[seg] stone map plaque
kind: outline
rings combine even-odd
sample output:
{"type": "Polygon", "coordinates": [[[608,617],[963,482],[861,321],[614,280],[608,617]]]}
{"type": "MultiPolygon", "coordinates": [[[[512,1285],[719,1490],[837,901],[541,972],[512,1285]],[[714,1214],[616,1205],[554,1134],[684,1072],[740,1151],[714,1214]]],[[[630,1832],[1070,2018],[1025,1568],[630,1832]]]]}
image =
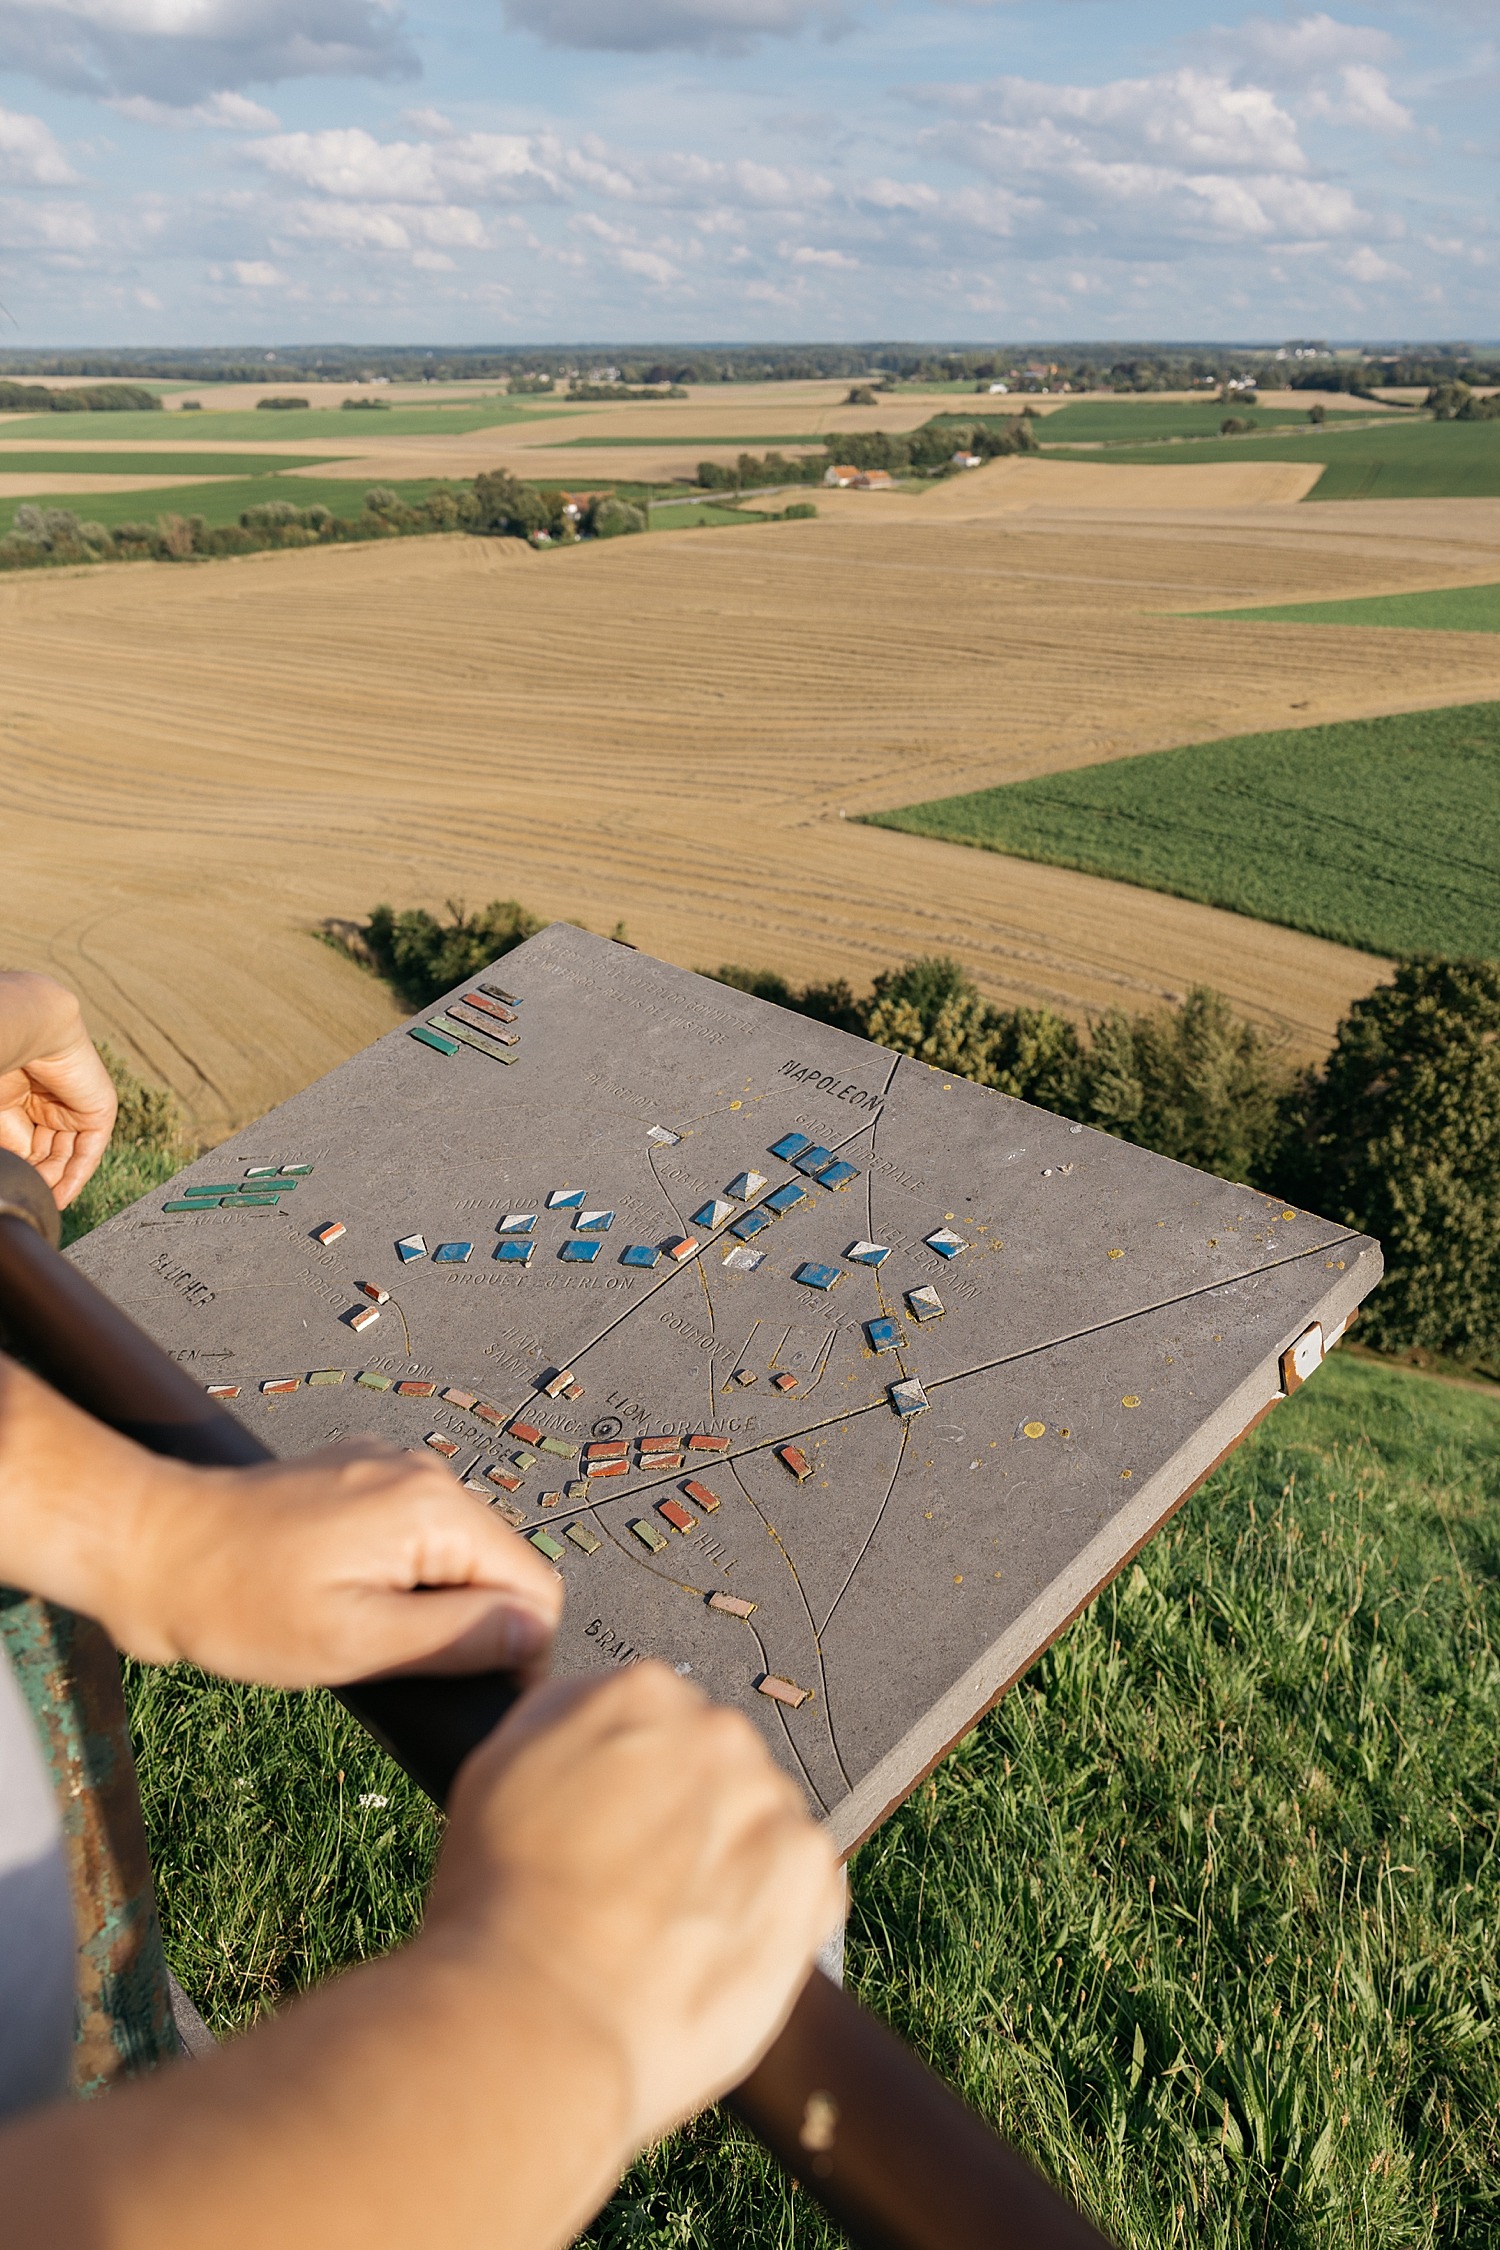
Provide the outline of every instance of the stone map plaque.
{"type": "Polygon", "coordinates": [[[556,1562],[568,1585],[559,1667],[584,1672],[654,1654],[752,1717],[846,1848],[871,1830],[1272,1402],[1311,1371],[1381,1272],[1369,1238],[561,924],[241,1133],[76,1247],[76,1262],[282,1456],[358,1431],[432,1450],[556,1562]]]}

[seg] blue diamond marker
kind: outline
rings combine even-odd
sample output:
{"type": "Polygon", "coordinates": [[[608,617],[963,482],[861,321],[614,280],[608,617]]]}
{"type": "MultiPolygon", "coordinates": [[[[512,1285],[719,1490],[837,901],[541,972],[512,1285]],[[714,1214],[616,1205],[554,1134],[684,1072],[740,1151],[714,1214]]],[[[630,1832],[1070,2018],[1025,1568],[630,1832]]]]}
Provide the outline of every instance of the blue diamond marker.
{"type": "Polygon", "coordinates": [[[438,1245],[433,1254],[433,1262],[462,1263],[467,1262],[471,1256],[473,1248],[472,1242],[447,1242],[438,1245]]]}
{"type": "Polygon", "coordinates": [[[924,1239],[927,1245],[945,1259],[952,1259],[969,1247],[964,1239],[947,1228],[940,1228],[924,1239]]]}
{"type": "Polygon", "coordinates": [[[919,1380],[911,1378],[889,1386],[888,1394],[891,1406],[899,1418],[904,1419],[925,1411],[930,1403],[919,1380]]]}
{"type": "Polygon", "coordinates": [[[549,1193],[547,1200],[547,1209],[581,1209],[586,1199],[586,1189],[577,1190],[560,1190],[549,1193]]]}
{"type": "Polygon", "coordinates": [[[660,1260],[661,1252],[656,1247],[647,1245],[630,1245],[622,1253],[620,1263],[626,1266],[645,1269],[651,1269],[660,1260]]]}
{"type": "Polygon", "coordinates": [[[497,1245],[493,1254],[495,1261],[526,1264],[531,1260],[535,1246],[529,1239],[502,1239],[497,1245]]]}
{"type": "Polygon", "coordinates": [[[570,1262],[592,1262],[599,1254],[603,1246],[599,1240],[572,1238],[562,1244],[559,1255],[562,1260],[570,1262]]]}
{"type": "Polygon", "coordinates": [[[866,1332],[871,1349],[877,1354],[898,1349],[903,1345],[904,1339],[895,1321],[890,1319],[879,1319],[866,1324],[866,1332]]]}
{"type": "Polygon", "coordinates": [[[808,1136],[796,1133],[790,1133],[771,1147],[770,1153],[789,1162],[812,1145],[808,1136]]]}
{"type": "Polygon", "coordinates": [[[606,1232],[612,1224],[615,1214],[613,1210],[580,1210],[574,1222],[576,1231],[601,1233],[606,1232]]]}
{"type": "Polygon", "coordinates": [[[890,1254],[890,1247],[863,1239],[854,1243],[845,1253],[850,1262],[875,1267],[881,1265],[890,1254]]]}
{"type": "Polygon", "coordinates": [[[812,1288],[826,1291],[835,1287],[840,1277],[838,1268],[813,1263],[805,1263],[796,1270],[794,1279],[812,1288]]]}
{"type": "Polygon", "coordinates": [[[732,1201],[724,1198],[715,1198],[706,1203],[692,1215],[691,1224],[713,1230],[722,1225],[733,1216],[735,1206],[732,1201]]]}
{"type": "Polygon", "coordinates": [[[423,1258],[428,1254],[424,1235],[415,1234],[409,1237],[398,1240],[395,1246],[399,1257],[403,1263],[423,1258]]]}

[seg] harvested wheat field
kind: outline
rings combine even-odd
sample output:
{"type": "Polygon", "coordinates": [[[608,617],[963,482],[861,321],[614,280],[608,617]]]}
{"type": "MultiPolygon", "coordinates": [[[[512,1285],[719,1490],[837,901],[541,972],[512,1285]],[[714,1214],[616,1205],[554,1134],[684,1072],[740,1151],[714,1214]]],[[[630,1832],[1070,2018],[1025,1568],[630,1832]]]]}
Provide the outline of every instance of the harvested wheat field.
{"type": "Polygon", "coordinates": [[[1034,510],[991,521],[822,521],[625,539],[540,555],[512,541],[438,538],[179,566],[145,564],[0,581],[9,694],[0,732],[9,819],[0,952],[76,982],[95,1028],[180,1092],[204,1135],[217,1135],[331,1066],[396,1017],[384,990],[310,934],[324,916],[361,916],[371,905],[517,896],[540,914],[573,917],[691,966],[731,960],[856,981],[914,951],[953,950],[992,996],[1086,1011],[1118,1001],[1138,1007],[1206,978],[1308,1055],[1385,966],[1371,957],[1179,899],[843,820],[851,813],[1219,734],[1500,694],[1497,636],[1360,630],[1314,634],[1175,614],[1193,607],[1471,581],[1500,557],[1500,513],[1454,520],[1446,544],[1422,504],[1411,540],[1389,505],[1380,541],[1295,507],[1114,517],[1034,510]]]}

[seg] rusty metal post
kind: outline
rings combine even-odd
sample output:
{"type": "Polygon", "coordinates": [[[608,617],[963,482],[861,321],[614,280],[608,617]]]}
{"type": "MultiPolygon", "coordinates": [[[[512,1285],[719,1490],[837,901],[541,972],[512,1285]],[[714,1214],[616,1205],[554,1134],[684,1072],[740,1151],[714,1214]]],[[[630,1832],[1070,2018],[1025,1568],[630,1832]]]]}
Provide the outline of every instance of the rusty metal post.
{"type": "MultiPolygon", "coordinates": [[[[174,2021],[117,1651],[100,1625],[58,1606],[10,1589],[0,1589],[0,1637],[36,1726],[59,1808],[77,1937],[73,2092],[86,2096],[182,2052],[174,2021]]],[[[55,1249],[59,1233],[58,1214],[41,1180],[15,1159],[7,1159],[0,1185],[0,1212],[25,1224],[55,1249]]],[[[25,1334],[13,1338],[24,1355],[25,1334]]]]}
{"type": "Polygon", "coordinates": [[[86,2096],[182,2052],[172,2019],[168,1981],[116,1649],[101,1626],[55,1605],[5,1589],[0,1595],[0,1636],[38,1731],[60,1811],[77,1934],[74,2092],[86,2096]]]}

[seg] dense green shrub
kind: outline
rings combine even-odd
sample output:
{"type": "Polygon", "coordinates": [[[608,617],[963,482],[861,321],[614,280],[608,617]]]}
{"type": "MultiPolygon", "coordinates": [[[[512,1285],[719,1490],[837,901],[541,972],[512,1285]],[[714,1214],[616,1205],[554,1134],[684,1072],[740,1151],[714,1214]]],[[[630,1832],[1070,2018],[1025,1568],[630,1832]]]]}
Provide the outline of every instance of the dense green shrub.
{"type": "Polygon", "coordinates": [[[645,532],[647,528],[646,517],[642,510],[615,497],[610,497],[594,503],[589,510],[588,527],[594,536],[602,539],[645,532]]]}
{"type": "Polygon", "coordinates": [[[1422,1348],[1490,1364],[1500,1361],[1500,962],[1428,959],[1403,964],[1393,981],[1353,1004],[1323,1071],[1303,1079],[1287,1108],[1288,1133],[1277,1174],[1289,1195],[1382,1239],[1388,1276],[1366,1309],[1367,1335],[1386,1349],[1422,1348]]]}
{"type": "Polygon", "coordinates": [[[290,410],[307,409],[310,405],[310,401],[306,396],[294,395],[274,395],[261,398],[255,402],[258,410],[290,410]]]}
{"type": "Polygon", "coordinates": [[[472,915],[461,905],[449,900],[446,923],[421,908],[397,911],[385,904],[374,908],[361,936],[376,967],[412,1009],[424,1008],[446,991],[545,926],[514,900],[493,902],[472,915]]]}
{"type": "Polygon", "coordinates": [[[0,379],[0,412],[90,412],[163,410],[163,401],[160,395],[141,386],[127,383],[109,383],[58,390],[8,379],[0,379]]]}

